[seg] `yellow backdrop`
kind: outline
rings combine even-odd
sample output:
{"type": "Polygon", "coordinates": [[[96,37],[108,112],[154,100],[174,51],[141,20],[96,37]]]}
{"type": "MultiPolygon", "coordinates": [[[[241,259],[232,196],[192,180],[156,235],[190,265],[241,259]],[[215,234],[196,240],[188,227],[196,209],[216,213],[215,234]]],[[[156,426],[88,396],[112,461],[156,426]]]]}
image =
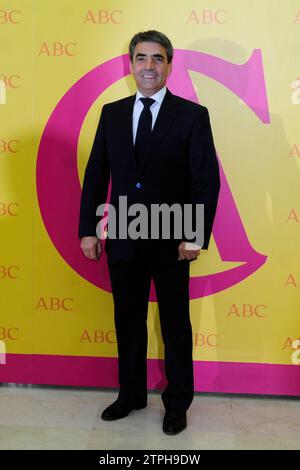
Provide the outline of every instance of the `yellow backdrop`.
{"type": "MultiPolygon", "coordinates": [[[[208,107],[217,151],[223,170],[221,203],[210,249],[191,265],[191,277],[195,279],[191,289],[191,316],[194,334],[194,356],[198,390],[300,394],[298,342],[300,331],[299,319],[300,255],[297,246],[300,223],[300,150],[299,129],[300,107],[300,57],[299,53],[300,5],[298,1],[237,0],[198,2],[190,0],[142,2],[138,0],[76,2],[69,0],[46,2],[35,0],[0,2],[0,44],[1,56],[0,79],[0,218],[1,241],[0,264],[0,339],[6,351],[6,361],[0,362],[0,381],[10,381],[99,385],[116,385],[116,361],[105,362],[105,358],[116,358],[117,352],[113,320],[113,305],[104,264],[89,266],[78,251],[69,248],[69,225],[73,235],[71,246],[76,244],[78,194],[66,179],[65,197],[59,196],[64,209],[57,209],[57,196],[64,176],[75,169],[81,183],[102,105],[135,92],[134,83],[127,73],[126,55],[130,38],[138,31],[156,28],[170,37],[176,51],[177,62],[169,84],[171,90],[180,93],[180,74],[184,69],[190,88],[189,97],[208,107]],[[68,375],[60,360],[71,358],[77,380],[68,375]],[[89,95],[88,80],[92,80],[95,95],[89,95]],[[119,56],[124,60],[124,70],[120,70],[119,56]],[[78,136],[71,134],[77,124],[78,136]],[[42,362],[51,356],[53,363],[42,362]],[[83,363],[81,358],[89,358],[91,362],[83,363]],[[95,364],[92,359],[104,359],[95,364]]],[[[153,297],[149,304],[149,360],[163,359],[163,352],[156,302],[153,297]]],[[[149,387],[159,387],[154,367],[149,387]]]]}

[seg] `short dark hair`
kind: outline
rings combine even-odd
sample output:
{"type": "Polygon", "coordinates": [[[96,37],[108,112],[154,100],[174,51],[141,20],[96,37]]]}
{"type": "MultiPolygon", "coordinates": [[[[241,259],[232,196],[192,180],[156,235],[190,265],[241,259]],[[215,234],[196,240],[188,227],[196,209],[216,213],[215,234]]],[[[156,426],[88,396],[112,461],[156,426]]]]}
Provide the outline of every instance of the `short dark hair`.
{"type": "Polygon", "coordinates": [[[155,30],[148,30],[150,31],[140,32],[134,35],[129,44],[129,49],[130,61],[133,62],[134,51],[137,44],[141,42],[153,42],[158,43],[166,49],[168,63],[172,62],[173,56],[173,47],[171,42],[167,36],[160,32],[155,30]]]}

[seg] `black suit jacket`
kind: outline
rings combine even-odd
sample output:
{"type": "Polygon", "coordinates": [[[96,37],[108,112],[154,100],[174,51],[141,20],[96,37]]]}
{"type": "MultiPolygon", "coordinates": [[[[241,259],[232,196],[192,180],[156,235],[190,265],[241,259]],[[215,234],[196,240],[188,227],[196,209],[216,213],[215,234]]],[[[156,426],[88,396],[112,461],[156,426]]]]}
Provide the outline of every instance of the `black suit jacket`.
{"type": "MultiPolygon", "coordinates": [[[[151,143],[146,152],[142,167],[138,169],[136,165],[132,132],[132,118],[135,95],[104,105],[85,173],[82,192],[79,227],[79,237],[96,235],[96,226],[99,220],[95,213],[98,205],[106,201],[109,179],[113,179],[110,203],[117,206],[119,195],[127,195],[128,205],[135,203],[144,203],[147,207],[152,203],[180,203],[204,204],[205,223],[203,248],[207,249],[212,229],[216,209],[220,183],[218,166],[210,124],[208,111],[205,107],[174,95],[167,89],[152,132],[151,143]]],[[[133,240],[108,240],[106,245],[110,254],[114,257],[127,258],[133,254],[135,244],[133,240]]],[[[177,248],[180,241],[163,240],[157,242],[165,254],[169,249],[172,256],[178,256],[177,248]]]]}

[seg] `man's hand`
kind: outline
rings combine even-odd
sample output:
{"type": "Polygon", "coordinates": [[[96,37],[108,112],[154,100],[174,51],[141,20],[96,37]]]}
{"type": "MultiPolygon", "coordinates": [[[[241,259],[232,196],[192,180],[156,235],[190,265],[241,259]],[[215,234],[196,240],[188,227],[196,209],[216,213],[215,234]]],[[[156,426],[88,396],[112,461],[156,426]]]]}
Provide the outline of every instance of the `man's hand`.
{"type": "Polygon", "coordinates": [[[94,260],[99,260],[102,249],[101,246],[101,241],[95,236],[86,236],[81,239],[81,243],[80,245],[81,249],[86,257],[89,259],[94,260]]]}
{"type": "Polygon", "coordinates": [[[200,253],[200,246],[198,249],[198,245],[189,243],[182,241],[179,246],[178,248],[179,254],[178,260],[196,260],[200,253]],[[194,245],[196,249],[192,249],[188,248],[189,245],[192,246],[194,245]]]}

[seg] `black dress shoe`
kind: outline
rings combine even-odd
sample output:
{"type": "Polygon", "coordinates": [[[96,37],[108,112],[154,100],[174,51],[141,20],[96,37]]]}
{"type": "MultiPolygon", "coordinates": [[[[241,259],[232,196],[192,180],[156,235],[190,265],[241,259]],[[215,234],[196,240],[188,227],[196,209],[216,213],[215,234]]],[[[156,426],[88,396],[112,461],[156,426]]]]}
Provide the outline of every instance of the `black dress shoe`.
{"type": "Polygon", "coordinates": [[[146,407],[147,406],[147,402],[138,402],[135,404],[130,404],[126,402],[119,399],[117,399],[117,400],[105,409],[100,417],[104,420],[109,421],[117,420],[125,417],[133,410],[138,410],[146,407]]]}
{"type": "Polygon", "coordinates": [[[163,430],[166,434],[171,435],[175,435],[181,432],[185,429],[187,425],[186,418],[186,413],[187,412],[173,409],[167,409],[165,413],[164,419],[163,422],[163,430]]]}

